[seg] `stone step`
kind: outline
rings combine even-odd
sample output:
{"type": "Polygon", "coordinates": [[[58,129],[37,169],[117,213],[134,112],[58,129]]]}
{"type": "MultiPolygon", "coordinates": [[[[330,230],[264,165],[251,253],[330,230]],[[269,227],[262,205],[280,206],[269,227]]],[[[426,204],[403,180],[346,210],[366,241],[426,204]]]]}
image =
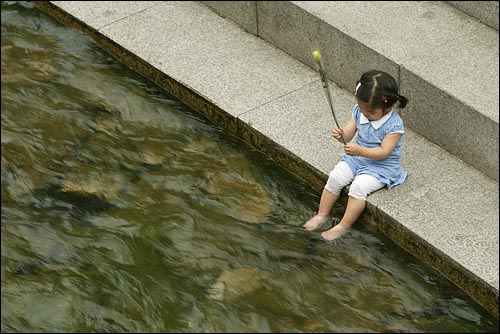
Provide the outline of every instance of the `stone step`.
{"type": "Polygon", "coordinates": [[[466,14],[475,18],[481,22],[493,28],[498,31],[499,29],[499,1],[444,1],[454,7],[460,10],[466,14]]]}
{"type": "Polygon", "coordinates": [[[312,68],[314,64],[311,54],[314,49],[321,49],[328,76],[341,87],[350,90],[363,72],[373,68],[384,70],[397,78],[402,94],[411,99],[408,107],[401,112],[406,126],[497,181],[499,176],[499,46],[499,32],[444,2],[432,1],[283,1],[232,2],[202,1],[222,16],[230,19],[312,68]]]}
{"type": "MultiPolygon", "coordinates": [[[[43,2],[37,2],[38,7],[47,11],[64,23],[82,30],[98,41],[103,48],[207,117],[266,153],[289,170],[302,177],[320,190],[329,172],[338,161],[343,147],[332,140],[333,119],[317,72],[264,40],[246,32],[233,22],[222,18],[207,7],[197,2],[95,2],[91,7],[85,2],[43,2]]],[[[498,318],[499,260],[499,230],[498,183],[413,131],[409,130],[405,133],[402,164],[410,175],[406,182],[390,191],[383,189],[368,197],[367,213],[372,215],[380,228],[402,247],[440,271],[498,318]]],[[[348,121],[355,100],[351,91],[338,86],[332,82],[331,91],[335,110],[341,124],[348,121]]],[[[299,227],[304,222],[296,222],[299,227]]]]}

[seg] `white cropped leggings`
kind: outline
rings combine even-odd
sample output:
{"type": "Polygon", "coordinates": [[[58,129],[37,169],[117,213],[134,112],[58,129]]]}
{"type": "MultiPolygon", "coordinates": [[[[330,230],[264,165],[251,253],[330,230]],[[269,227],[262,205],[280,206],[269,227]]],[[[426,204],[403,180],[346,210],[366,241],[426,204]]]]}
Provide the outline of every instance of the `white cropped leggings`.
{"type": "Polygon", "coordinates": [[[374,191],[380,189],[385,186],[375,176],[368,174],[361,174],[355,177],[354,176],[350,167],[345,161],[340,161],[331,172],[325,187],[326,190],[338,196],[343,188],[352,182],[348,195],[357,199],[360,200],[366,201],[367,195],[374,191]]]}

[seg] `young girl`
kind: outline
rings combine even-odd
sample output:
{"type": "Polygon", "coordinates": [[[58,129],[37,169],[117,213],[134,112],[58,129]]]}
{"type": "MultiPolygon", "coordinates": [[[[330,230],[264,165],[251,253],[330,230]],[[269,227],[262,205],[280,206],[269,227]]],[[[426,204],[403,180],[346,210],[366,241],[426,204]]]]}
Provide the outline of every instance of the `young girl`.
{"type": "Polygon", "coordinates": [[[344,147],[345,153],[340,161],[331,172],[322,194],[317,214],[303,225],[308,230],[314,230],[331,220],[330,213],[343,188],[352,182],[348,195],[348,204],[342,220],[335,226],[321,234],[324,239],[331,240],[341,236],[358,218],[366,206],[366,198],[368,194],[385,186],[389,189],[405,181],[407,174],[400,164],[400,160],[402,145],[403,123],[401,118],[393,107],[398,101],[398,107],[404,108],[409,100],[405,97],[398,94],[398,86],[393,77],[382,71],[373,70],[363,74],[357,83],[354,92],[357,102],[353,110],[351,120],[344,128],[336,128],[332,130],[334,138],[341,142],[343,137],[346,143],[344,147]],[[358,133],[356,143],[349,142],[358,133]]]}

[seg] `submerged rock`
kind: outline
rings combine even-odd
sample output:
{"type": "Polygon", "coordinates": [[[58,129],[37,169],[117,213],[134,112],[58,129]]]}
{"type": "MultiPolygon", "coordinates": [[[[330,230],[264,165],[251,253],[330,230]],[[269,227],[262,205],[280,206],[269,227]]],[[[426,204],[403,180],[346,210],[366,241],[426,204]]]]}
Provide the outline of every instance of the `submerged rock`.
{"type": "Polygon", "coordinates": [[[221,301],[230,301],[249,294],[257,290],[261,287],[263,280],[269,277],[269,273],[265,272],[246,266],[242,266],[222,273],[217,280],[211,287],[210,292],[210,298],[221,301]]]}
{"type": "Polygon", "coordinates": [[[93,195],[97,197],[102,197],[111,202],[117,198],[118,188],[113,186],[114,185],[105,184],[97,180],[88,180],[84,182],[75,183],[71,181],[65,181],[60,190],[64,193],[72,193],[86,195],[93,195]]]}
{"type": "Polygon", "coordinates": [[[217,151],[218,147],[216,143],[214,141],[210,140],[200,140],[196,141],[192,141],[187,144],[184,149],[189,152],[199,152],[213,154],[217,151]]]}
{"type": "Polygon", "coordinates": [[[154,166],[163,164],[167,159],[166,155],[160,150],[152,148],[145,148],[141,153],[141,159],[145,164],[154,166]]]}
{"type": "Polygon", "coordinates": [[[76,211],[82,213],[92,213],[107,210],[115,206],[119,200],[119,193],[124,183],[122,178],[118,175],[107,174],[103,173],[91,172],[86,175],[85,170],[79,170],[79,174],[70,174],[58,184],[49,185],[44,192],[51,197],[71,204],[76,211]]]}
{"type": "Polygon", "coordinates": [[[52,185],[44,189],[37,191],[37,196],[47,195],[51,198],[71,204],[72,208],[77,215],[100,212],[111,208],[115,205],[103,197],[94,193],[89,193],[76,189],[62,188],[52,185]]]}
{"type": "Polygon", "coordinates": [[[1,50],[2,60],[6,59],[9,66],[2,66],[2,84],[13,82],[26,82],[26,79],[40,82],[53,80],[55,75],[59,69],[59,65],[49,53],[42,49],[38,49],[32,45],[28,47],[23,47],[16,45],[2,45],[1,50]]]}
{"type": "Polygon", "coordinates": [[[255,180],[248,174],[244,176],[240,174],[232,172],[226,173],[216,173],[211,176],[207,184],[207,189],[208,193],[224,198],[226,205],[228,214],[233,217],[240,220],[251,223],[262,223],[267,221],[268,217],[274,210],[274,202],[269,196],[265,188],[255,180]]]}
{"type": "Polygon", "coordinates": [[[125,180],[121,174],[108,172],[95,170],[90,166],[80,166],[79,168],[74,170],[66,175],[61,184],[61,192],[66,193],[71,193],[91,195],[103,198],[110,202],[115,202],[118,198],[119,191],[125,180]]]}
{"type": "Polygon", "coordinates": [[[100,117],[96,120],[95,125],[95,129],[99,131],[104,131],[104,132],[108,131],[112,132],[116,131],[118,120],[114,117],[100,117]]]}

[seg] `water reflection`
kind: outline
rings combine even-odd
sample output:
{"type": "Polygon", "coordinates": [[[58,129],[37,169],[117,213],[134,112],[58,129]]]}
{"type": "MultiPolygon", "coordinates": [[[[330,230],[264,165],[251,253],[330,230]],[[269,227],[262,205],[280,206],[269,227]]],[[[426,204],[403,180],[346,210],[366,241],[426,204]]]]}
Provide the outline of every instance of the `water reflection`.
{"type": "Polygon", "coordinates": [[[498,321],[435,272],[398,249],[366,222],[340,241],[328,244],[316,233],[305,232],[301,227],[316,208],[319,194],[260,154],[206,121],[203,117],[121,65],[82,34],[59,24],[27,3],[2,2],[2,162],[1,166],[2,236],[2,332],[53,331],[85,332],[89,331],[160,332],[324,331],[331,332],[387,331],[420,332],[473,332],[498,331],[498,321]]]}

